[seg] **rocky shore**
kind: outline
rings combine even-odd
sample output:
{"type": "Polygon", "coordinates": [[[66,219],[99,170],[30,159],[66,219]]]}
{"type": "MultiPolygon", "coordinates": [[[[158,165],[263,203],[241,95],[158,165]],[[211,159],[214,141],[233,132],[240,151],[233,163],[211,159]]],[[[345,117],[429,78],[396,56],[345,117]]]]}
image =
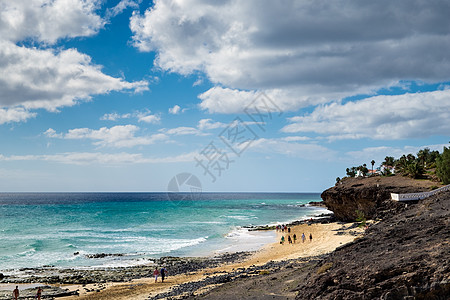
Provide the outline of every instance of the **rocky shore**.
{"type": "Polygon", "coordinates": [[[22,269],[12,275],[1,275],[0,284],[5,283],[17,283],[21,284],[28,283],[63,284],[81,284],[132,281],[130,280],[146,277],[151,277],[154,270],[155,266],[159,267],[163,266],[170,269],[170,275],[185,274],[209,267],[213,267],[225,264],[234,263],[242,260],[252,254],[251,252],[239,252],[235,253],[227,253],[213,257],[162,257],[149,262],[149,264],[131,267],[106,268],[86,269],[64,269],[49,267],[22,269]]]}

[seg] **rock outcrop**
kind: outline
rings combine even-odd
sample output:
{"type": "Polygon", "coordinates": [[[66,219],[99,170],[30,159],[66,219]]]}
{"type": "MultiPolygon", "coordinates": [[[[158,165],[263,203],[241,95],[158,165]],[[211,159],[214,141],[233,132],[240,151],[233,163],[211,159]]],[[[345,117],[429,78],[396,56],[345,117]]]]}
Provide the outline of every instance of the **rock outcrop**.
{"type": "Polygon", "coordinates": [[[376,218],[383,218],[388,214],[397,213],[404,207],[404,203],[397,203],[390,200],[390,193],[408,193],[429,191],[438,183],[425,180],[416,180],[398,175],[397,176],[385,177],[378,176],[367,178],[346,178],[339,183],[323,192],[321,196],[327,208],[334,212],[336,219],[343,221],[354,221],[357,217],[357,210],[363,212],[365,217],[369,219],[376,218]]]}

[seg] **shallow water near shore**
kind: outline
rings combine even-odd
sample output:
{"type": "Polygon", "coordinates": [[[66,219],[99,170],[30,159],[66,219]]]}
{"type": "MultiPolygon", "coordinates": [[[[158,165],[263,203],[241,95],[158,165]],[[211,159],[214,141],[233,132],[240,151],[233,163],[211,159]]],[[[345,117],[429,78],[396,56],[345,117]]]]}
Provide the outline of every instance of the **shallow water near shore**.
{"type": "Polygon", "coordinates": [[[164,256],[202,256],[218,253],[251,250],[255,250],[275,240],[275,234],[271,232],[248,232],[243,226],[283,223],[306,218],[325,212],[322,208],[303,206],[311,201],[320,201],[320,194],[312,193],[201,193],[187,198],[182,195],[168,197],[166,193],[14,193],[0,195],[0,270],[38,267],[48,265],[59,267],[89,267],[128,266],[148,263],[149,259],[164,256]],[[88,257],[88,255],[101,253],[114,255],[88,257]]]}

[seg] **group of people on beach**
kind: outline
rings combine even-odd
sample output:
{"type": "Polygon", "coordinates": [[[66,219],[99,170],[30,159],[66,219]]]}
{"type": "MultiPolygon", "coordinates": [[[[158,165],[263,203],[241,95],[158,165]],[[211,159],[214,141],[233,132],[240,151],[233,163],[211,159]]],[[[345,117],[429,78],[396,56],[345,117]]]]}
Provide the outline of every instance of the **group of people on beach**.
{"type": "MultiPolygon", "coordinates": [[[[16,286],[16,287],[13,291],[13,299],[15,300],[19,299],[19,296],[20,294],[18,286],[16,286]]],[[[38,289],[36,293],[35,299],[41,300],[42,290],[41,286],[40,288],[39,286],[38,289]]]]}
{"type": "Polygon", "coordinates": [[[291,229],[287,226],[288,225],[283,224],[281,225],[277,225],[276,227],[276,231],[289,232],[289,234],[291,229]]]}
{"type": "MultiPolygon", "coordinates": [[[[294,233],[292,237],[292,239],[290,235],[287,236],[287,240],[289,244],[291,244],[296,243],[297,237],[295,233],[294,233]]],[[[303,243],[305,242],[306,238],[306,237],[305,233],[302,233],[301,238],[303,243]]],[[[280,244],[284,244],[286,240],[284,236],[282,236],[280,242],[280,244]]],[[[309,239],[311,243],[313,238],[311,232],[309,235],[309,239]]],[[[290,233],[290,229],[288,232],[290,233]]]]}

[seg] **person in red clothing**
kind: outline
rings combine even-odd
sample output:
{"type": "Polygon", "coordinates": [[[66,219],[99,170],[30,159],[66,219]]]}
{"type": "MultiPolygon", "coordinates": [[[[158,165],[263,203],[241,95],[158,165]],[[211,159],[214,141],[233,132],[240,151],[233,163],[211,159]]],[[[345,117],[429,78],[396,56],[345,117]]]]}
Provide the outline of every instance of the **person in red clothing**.
{"type": "Polygon", "coordinates": [[[161,273],[159,272],[157,267],[156,267],[153,273],[153,274],[155,277],[155,284],[157,281],[158,275],[161,273]]]}

